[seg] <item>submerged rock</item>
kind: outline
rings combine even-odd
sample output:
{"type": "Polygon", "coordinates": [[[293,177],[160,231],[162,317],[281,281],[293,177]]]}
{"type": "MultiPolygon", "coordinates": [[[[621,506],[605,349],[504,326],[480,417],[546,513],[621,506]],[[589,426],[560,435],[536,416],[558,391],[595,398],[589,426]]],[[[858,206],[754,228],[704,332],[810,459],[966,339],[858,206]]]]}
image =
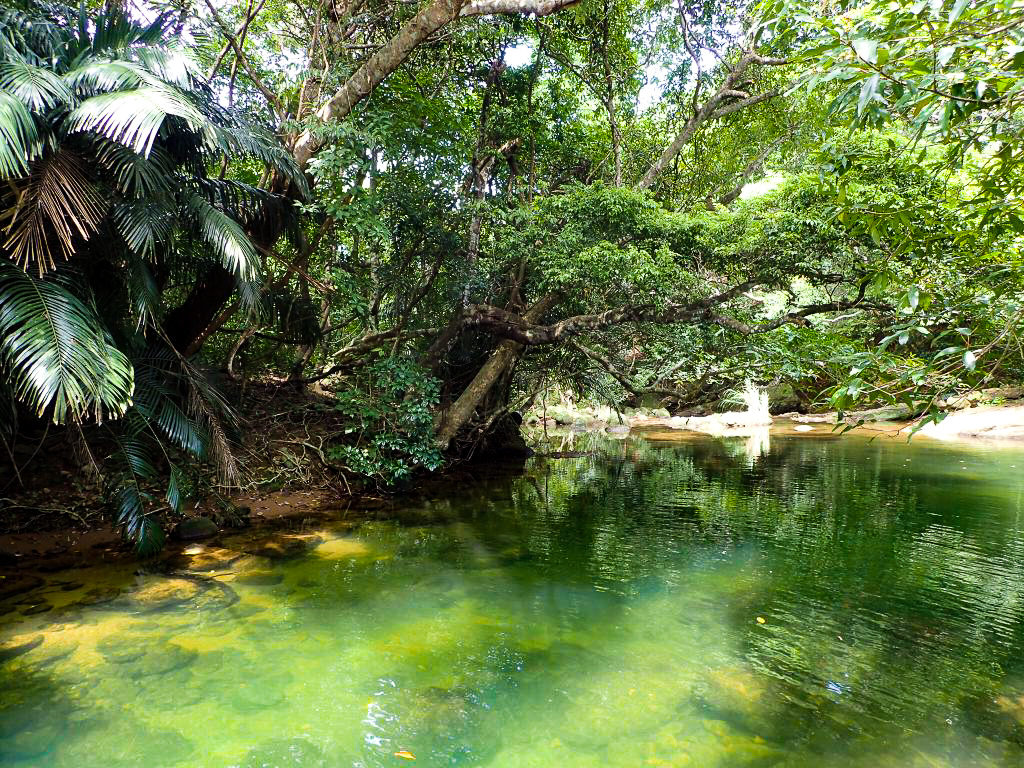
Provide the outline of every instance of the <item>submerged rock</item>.
{"type": "Polygon", "coordinates": [[[159,578],[151,581],[129,595],[124,596],[123,601],[128,609],[146,613],[159,612],[173,610],[190,603],[198,597],[204,590],[204,586],[189,578],[159,578]]]}
{"type": "Polygon", "coordinates": [[[29,640],[14,644],[0,645],[0,664],[9,661],[30,651],[40,646],[43,642],[43,636],[39,635],[29,640]]]}
{"type": "Polygon", "coordinates": [[[34,760],[44,756],[50,751],[56,742],[61,730],[54,722],[27,722],[23,728],[12,729],[11,732],[0,734],[0,763],[7,764],[7,760],[16,761],[25,761],[34,760]]]}
{"type": "Polygon", "coordinates": [[[274,560],[290,559],[304,554],[323,541],[319,536],[274,533],[268,536],[264,536],[249,542],[242,546],[245,552],[274,560]]]}
{"type": "Polygon", "coordinates": [[[327,559],[342,559],[366,557],[373,554],[365,542],[354,538],[339,538],[326,541],[314,548],[313,553],[319,557],[327,559]]]}
{"type": "Polygon", "coordinates": [[[251,586],[273,586],[281,583],[284,577],[283,573],[277,571],[267,570],[252,570],[238,574],[234,580],[234,583],[251,586]]]}
{"type": "Polygon", "coordinates": [[[270,741],[250,751],[238,768],[326,768],[328,764],[322,751],[306,739],[297,738],[295,739],[270,741]]]}
{"type": "Polygon", "coordinates": [[[124,666],[129,676],[137,679],[160,675],[181,669],[193,663],[198,656],[197,652],[185,649],[172,643],[163,642],[154,644],[151,639],[143,637],[126,638],[120,635],[115,635],[105,638],[97,644],[97,649],[109,662],[124,666]]]}
{"type": "Polygon", "coordinates": [[[0,576],[0,600],[26,593],[45,584],[41,578],[28,574],[6,574],[0,576]]]}
{"type": "Polygon", "coordinates": [[[176,526],[173,532],[174,538],[183,541],[189,541],[205,539],[214,536],[219,532],[219,528],[211,519],[204,517],[197,517],[183,520],[176,526]]]}
{"type": "Polygon", "coordinates": [[[720,720],[749,732],[768,731],[773,701],[768,692],[765,681],[757,675],[741,667],[724,667],[710,670],[703,682],[694,689],[694,699],[699,709],[715,720],[720,720]]]}
{"type": "Polygon", "coordinates": [[[238,561],[245,557],[244,553],[229,549],[198,544],[186,548],[182,553],[171,560],[171,566],[177,569],[198,573],[220,572],[231,569],[238,561]]]}
{"type": "Polygon", "coordinates": [[[41,602],[31,604],[27,607],[21,610],[21,614],[25,616],[29,616],[48,612],[53,609],[53,605],[46,601],[39,601],[41,602]]]}

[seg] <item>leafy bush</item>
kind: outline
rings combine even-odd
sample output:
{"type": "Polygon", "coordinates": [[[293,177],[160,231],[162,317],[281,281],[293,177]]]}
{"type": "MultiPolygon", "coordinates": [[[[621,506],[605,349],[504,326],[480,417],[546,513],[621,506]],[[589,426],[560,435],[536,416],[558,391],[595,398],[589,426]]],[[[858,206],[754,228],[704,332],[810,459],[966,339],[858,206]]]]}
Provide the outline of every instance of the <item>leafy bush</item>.
{"type": "Polygon", "coordinates": [[[349,386],[336,393],[336,408],[351,422],[344,432],[344,442],[329,449],[328,456],[356,474],[390,485],[409,477],[418,466],[432,471],[442,465],[443,458],[434,440],[432,409],[439,400],[440,382],[410,359],[396,357],[384,357],[365,367],[348,381],[349,386]]]}

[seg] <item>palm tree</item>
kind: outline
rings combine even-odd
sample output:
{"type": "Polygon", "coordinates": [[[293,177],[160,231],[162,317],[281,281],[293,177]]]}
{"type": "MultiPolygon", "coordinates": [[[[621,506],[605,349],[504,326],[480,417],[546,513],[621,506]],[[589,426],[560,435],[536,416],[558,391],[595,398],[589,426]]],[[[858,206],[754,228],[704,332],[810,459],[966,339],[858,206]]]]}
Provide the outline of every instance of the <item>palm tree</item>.
{"type": "Polygon", "coordinates": [[[20,8],[0,7],[0,366],[4,374],[0,387],[0,439],[11,440],[19,407],[83,434],[86,423],[105,454],[93,463],[103,473],[122,528],[143,552],[160,546],[163,534],[148,514],[157,477],[167,477],[165,500],[175,510],[182,505],[177,458],[214,459],[226,477],[234,467],[222,425],[227,405],[193,365],[172,350],[160,325],[168,297],[178,295],[215,261],[235,275],[241,302],[252,312],[260,311],[259,259],[247,232],[268,217],[289,217],[289,203],[254,186],[210,173],[237,158],[305,184],[287,152],[272,134],[223,107],[184,51],[169,38],[165,17],[143,25],[116,8],[93,14],[59,5],[31,2],[20,8]]]}

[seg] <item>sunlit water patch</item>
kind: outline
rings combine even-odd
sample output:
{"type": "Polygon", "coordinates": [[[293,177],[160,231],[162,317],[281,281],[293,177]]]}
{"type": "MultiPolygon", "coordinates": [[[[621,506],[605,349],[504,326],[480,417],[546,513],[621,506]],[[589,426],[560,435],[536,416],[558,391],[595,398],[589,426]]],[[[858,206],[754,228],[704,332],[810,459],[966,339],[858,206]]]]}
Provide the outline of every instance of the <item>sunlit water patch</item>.
{"type": "Polygon", "coordinates": [[[0,766],[237,768],[423,766],[865,766],[1024,766],[1024,453],[852,437],[599,442],[595,455],[561,460],[533,459],[524,475],[460,485],[447,495],[399,511],[395,518],[257,539],[243,535],[191,549],[158,572],[134,567],[66,571],[0,605],[0,766]]]}

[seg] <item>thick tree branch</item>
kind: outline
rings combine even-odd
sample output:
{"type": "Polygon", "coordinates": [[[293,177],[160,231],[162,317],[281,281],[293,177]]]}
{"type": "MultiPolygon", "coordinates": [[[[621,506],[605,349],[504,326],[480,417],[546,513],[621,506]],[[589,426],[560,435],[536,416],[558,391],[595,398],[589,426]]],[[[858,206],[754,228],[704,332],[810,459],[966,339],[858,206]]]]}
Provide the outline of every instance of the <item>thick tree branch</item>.
{"type": "Polygon", "coordinates": [[[857,308],[884,308],[879,304],[865,302],[863,298],[864,285],[853,300],[820,303],[806,306],[764,323],[750,324],[719,312],[718,308],[755,287],[757,283],[751,281],[739,284],[720,293],[684,304],[657,305],[653,304],[628,305],[589,315],[578,315],[547,325],[537,325],[515,313],[489,305],[477,305],[470,308],[464,325],[484,328],[496,336],[527,346],[535,346],[566,341],[584,333],[597,331],[620,325],[644,322],[658,324],[705,321],[746,334],[764,333],[788,324],[799,323],[814,315],[857,308]]]}
{"type": "Polygon", "coordinates": [[[752,64],[771,65],[784,62],[766,58],[756,54],[752,49],[746,51],[729,71],[719,88],[698,108],[694,112],[674,139],[666,148],[637,185],[639,189],[648,189],[691,140],[698,129],[705,123],[768,100],[780,94],[777,88],[761,94],[750,96],[738,90],[737,85],[741,83],[742,77],[752,64]],[[740,98],[735,101],[726,101],[736,97],[740,98]]]}
{"type": "MultiPolygon", "coordinates": [[[[463,0],[435,0],[402,26],[399,31],[369,58],[317,112],[318,119],[323,122],[337,121],[343,118],[406,60],[413,50],[435,33],[460,17],[496,14],[524,14],[547,15],[578,2],[578,0],[473,0],[467,3],[463,0]]],[[[298,165],[304,169],[322,144],[322,140],[312,132],[306,131],[297,140],[293,152],[298,165]]]]}

